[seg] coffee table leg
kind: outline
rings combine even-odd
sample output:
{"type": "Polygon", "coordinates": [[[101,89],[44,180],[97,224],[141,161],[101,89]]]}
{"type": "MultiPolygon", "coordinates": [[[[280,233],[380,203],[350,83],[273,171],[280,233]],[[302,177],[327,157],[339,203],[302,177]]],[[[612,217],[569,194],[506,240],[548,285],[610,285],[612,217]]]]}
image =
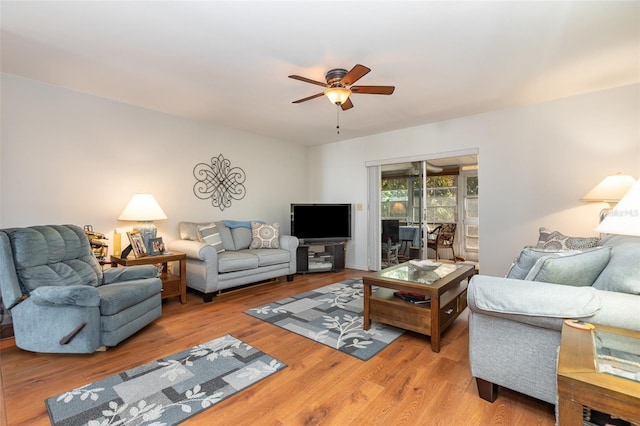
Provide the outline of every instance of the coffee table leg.
{"type": "Polygon", "coordinates": [[[440,303],[439,296],[433,297],[432,295],[431,300],[431,334],[430,338],[431,343],[432,351],[438,353],[440,350],[440,330],[439,317],[440,303]]]}
{"type": "Polygon", "coordinates": [[[559,398],[558,411],[558,418],[559,424],[569,426],[581,426],[583,423],[583,406],[567,398],[559,398]]]}
{"type": "Polygon", "coordinates": [[[364,291],[363,314],[363,330],[369,330],[371,324],[370,317],[370,300],[372,293],[372,288],[370,284],[364,284],[364,291]]]}

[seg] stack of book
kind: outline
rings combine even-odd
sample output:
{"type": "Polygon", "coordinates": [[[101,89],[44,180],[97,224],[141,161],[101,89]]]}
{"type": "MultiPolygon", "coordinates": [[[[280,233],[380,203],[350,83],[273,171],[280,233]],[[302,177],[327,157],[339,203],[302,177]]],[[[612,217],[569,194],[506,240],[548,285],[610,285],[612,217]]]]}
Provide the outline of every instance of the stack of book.
{"type": "Polygon", "coordinates": [[[415,293],[406,292],[400,291],[395,291],[394,296],[411,303],[420,305],[421,304],[430,304],[430,297],[426,295],[415,293]]]}

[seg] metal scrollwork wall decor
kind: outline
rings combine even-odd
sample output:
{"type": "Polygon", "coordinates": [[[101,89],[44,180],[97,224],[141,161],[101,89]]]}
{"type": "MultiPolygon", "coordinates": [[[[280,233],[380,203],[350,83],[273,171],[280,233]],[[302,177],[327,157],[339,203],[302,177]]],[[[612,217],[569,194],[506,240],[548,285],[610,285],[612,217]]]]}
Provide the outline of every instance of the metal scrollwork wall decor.
{"type": "Polygon", "coordinates": [[[205,200],[211,198],[211,202],[214,207],[218,207],[221,211],[231,206],[232,200],[239,200],[245,197],[246,191],[244,184],[246,179],[246,175],[243,169],[238,167],[231,167],[231,162],[221,154],[216,157],[211,157],[211,164],[199,163],[194,167],[193,174],[197,181],[194,186],[193,190],[196,197],[205,200]]]}

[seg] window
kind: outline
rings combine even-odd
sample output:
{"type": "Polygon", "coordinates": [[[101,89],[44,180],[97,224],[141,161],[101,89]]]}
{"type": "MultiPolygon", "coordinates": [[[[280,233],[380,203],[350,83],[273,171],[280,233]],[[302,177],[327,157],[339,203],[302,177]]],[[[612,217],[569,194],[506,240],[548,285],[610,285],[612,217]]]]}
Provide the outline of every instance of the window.
{"type": "Polygon", "coordinates": [[[457,175],[443,175],[441,176],[428,176],[426,180],[427,194],[427,223],[436,223],[457,222],[457,175]]]}
{"type": "Polygon", "coordinates": [[[465,189],[464,198],[464,221],[465,227],[464,240],[465,244],[464,249],[468,257],[472,260],[477,260],[477,254],[472,253],[478,251],[479,247],[479,237],[478,192],[479,187],[478,182],[478,177],[475,171],[474,174],[464,174],[465,189]]]}
{"type": "Polygon", "coordinates": [[[383,177],[381,181],[381,217],[388,219],[397,219],[406,222],[417,222],[419,217],[420,203],[420,176],[404,176],[402,177],[383,177]]]}

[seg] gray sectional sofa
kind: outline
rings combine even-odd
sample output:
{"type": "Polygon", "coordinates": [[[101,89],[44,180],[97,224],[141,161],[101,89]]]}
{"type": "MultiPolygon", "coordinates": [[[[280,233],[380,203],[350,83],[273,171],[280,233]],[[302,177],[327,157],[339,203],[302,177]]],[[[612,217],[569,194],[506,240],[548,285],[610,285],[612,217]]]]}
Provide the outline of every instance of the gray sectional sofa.
{"type": "Polygon", "coordinates": [[[288,281],[292,281],[296,270],[296,253],[298,245],[298,239],[292,236],[279,234],[271,246],[276,248],[261,248],[269,245],[263,245],[258,248],[251,248],[254,237],[251,227],[251,222],[226,220],[210,223],[180,222],[179,227],[180,239],[167,244],[167,250],[187,253],[187,286],[204,294],[204,302],[210,302],[214,296],[224,290],[244,285],[286,276],[288,281]],[[203,237],[202,233],[211,231],[211,225],[215,225],[214,231],[217,235],[203,237]]]}
{"type": "Polygon", "coordinates": [[[468,286],[469,326],[469,352],[472,375],[476,378],[480,397],[492,402],[496,398],[499,385],[553,404],[557,402],[557,357],[563,320],[568,318],[579,319],[592,323],[636,330],[640,330],[640,237],[610,235],[603,238],[594,249],[581,250],[583,253],[565,252],[558,256],[545,250],[525,249],[516,260],[508,275],[522,278],[506,278],[477,275],[473,278],[468,286]]]}

